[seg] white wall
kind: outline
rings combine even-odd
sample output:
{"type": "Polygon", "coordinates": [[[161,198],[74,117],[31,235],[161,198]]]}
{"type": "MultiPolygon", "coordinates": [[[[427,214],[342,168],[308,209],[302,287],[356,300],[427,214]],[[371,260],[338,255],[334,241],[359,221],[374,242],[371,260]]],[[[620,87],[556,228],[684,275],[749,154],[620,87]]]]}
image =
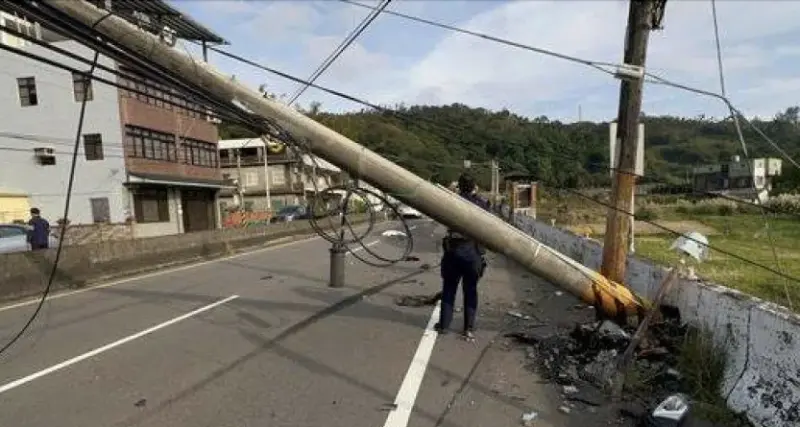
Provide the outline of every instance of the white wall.
{"type": "MultiPolygon", "coordinates": [[[[0,51],[0,122],[0,182],[3,187],[19,190],[30,195],[31,205],[41,208],[43,216],[53,222],[62,217],[72,152],[81,103],[74,100],[72,73],[4,51],[0,51]],[[35,77],[39,105],[22,107],[19,100],[17,78],[35,77]],[[47,145],[55,149],[56,164],[44,166],[36,163],[33,148],[47,145]]],[[[70,215],[73,224],[92,223],[91,198],[108,197],[112,223],[125,221],[128,196],[122,184],[125,178],[118,96],[115,87],[92,82],[94,98],[87,103],[83,134],[100,133],[103,141],[104,159],[91,161],[85,159],[82,140],[79,148],[70,215]]],[[[59,55],[39,46],[28,45],[26,51],[56,60],[78,69],[88,70],[89,66],[59,55]]],[[[80,44],[65,40],[54,44],[91,60],[92,52],[80,44]]],[[[110,59],[101,56],[100,64],[114,66],[110,59]]],[[[97,75],[114,80],[114,75],[99,71],[97,75]]]]}
{"type": "MultiPolygon", "coordinates": [[[[707,327],[714,332],[716,340],[726,348],[729,358],[725,382],[721,391],[734,411],[746,411],[751,421],[762,427],[795,427],[800,425],[800,317],[784,308],[719,285],[682,279],[668,296],[666,302],[679,308],[683,319],[695,325],[707,327]]],[[[516,217],[516,226],[546,245],[598,271],[602,257],[602,249],[599,243],[550,226],[527,217],[516,217]]],[[[626,284],[642,296],[652,298],[666,274],[664,268],[636,258],[630,258],[627,267],[626,284]]]]}

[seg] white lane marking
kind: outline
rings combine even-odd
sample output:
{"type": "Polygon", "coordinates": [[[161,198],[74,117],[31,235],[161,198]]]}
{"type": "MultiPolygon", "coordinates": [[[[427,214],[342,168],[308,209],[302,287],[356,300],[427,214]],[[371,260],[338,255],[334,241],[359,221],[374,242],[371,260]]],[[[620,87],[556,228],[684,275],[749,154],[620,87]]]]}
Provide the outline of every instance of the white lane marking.
{"type": "MultiPolygon", "coordinates": [[[[365,249],[364,248],[363,246],[360,246],[346,253],[346,255],[349,255],[354,252],[358,252],[365,249]]],[[[381,242],[379,241],[375,241],[365,244],[366,247],[371,247],[381,242]]]]}
{"type": "MultiPolygon", "coordinates": [[[[134,281],[141,280],[190,269],[210,264],[265,252],[280,249],[321,239],[320,235],[307,238],[283,243],[251,251],[244,252],[207,261],[197,262],[144,274],[117,280],[97,285],[90,285],[84,288],[76,290],[56,293],[47,296],[47,300],[49,301],[86,292],[115,286],[134,281]]],[[[4,306],[0,306],[0,312],[39,303],[41,297],[35,297],[28,300],[4,306]]]]}
{"type": "Polygon", "coordinates": [[[49,374],[60,370],[129,342],[145,336],[159,330],[219,306],[240,297],[237,295],[232,295],[228,297],[197,309],[190,312],[149,328],[106,345],[95,349],[47,368],[5,384],[0,387],[0,394],[8,391],[49,374]]]}
{"type": "Polygon", "coordinates": [[[437,337],[437,333],[433,328],[438,319],[441,306],[437,303],[432,312],[431,316],[420,341],[394,402],[395,407],[389,414],[383,427],[407,427],[413,407],[424,377],[437,337]]]}

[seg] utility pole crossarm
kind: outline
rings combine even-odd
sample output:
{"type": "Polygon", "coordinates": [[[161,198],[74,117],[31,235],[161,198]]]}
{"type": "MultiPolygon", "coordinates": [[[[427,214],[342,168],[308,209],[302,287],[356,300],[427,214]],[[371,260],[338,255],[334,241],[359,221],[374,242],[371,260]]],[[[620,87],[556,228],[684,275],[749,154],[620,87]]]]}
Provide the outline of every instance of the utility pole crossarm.
{"type": "Polygon", "coordinates": [[[387,190],[395,198],[419,210],[447,227],[463,231],[488,249],[505,255],[544,279],[550,281],[614,318],[623,318],[629,314],[640,315],[650,306],[622,285],[608,281],[597,273],[544,245],[530,236],[505,223],[502,219],[447,190],[433,184],[289,107],[269,99],[222,74],[205,63],[198,62],[168,46],[121,18],[111,15],[84,1],[70,0],[42,0],[48,5],[70,16],[86,26],[92,26],[120,48],[148,58],[152,61],[217,99],[233,106],[240,103],[255,114],[273,121],[291,135],[306,142],[312,153],[334,164],[353,176],[363,180],[375,187],[387,190]]]}

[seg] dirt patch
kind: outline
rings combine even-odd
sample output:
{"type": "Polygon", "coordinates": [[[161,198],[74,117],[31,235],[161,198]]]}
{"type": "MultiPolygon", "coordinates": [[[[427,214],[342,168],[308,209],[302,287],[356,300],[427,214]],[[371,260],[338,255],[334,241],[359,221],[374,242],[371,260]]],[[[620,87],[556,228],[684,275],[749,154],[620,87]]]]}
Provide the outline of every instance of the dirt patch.
{"type": "MultiPolygon", "coordinates": [[[[685,221],[655,221],[659,226],[647,222],[639,221],[635,221],[635,231],[636,235],[654,235],[667,233],[664,228],[682,233],[695,231],[708,236],[719,235],[718,231],[712,227],[696,221],[687,220],[685,221]]],[[[568,226],[567,229],[577,234],[593,236],[605,234],[605,223],[591,223],[582,225],[568,226]]]]}

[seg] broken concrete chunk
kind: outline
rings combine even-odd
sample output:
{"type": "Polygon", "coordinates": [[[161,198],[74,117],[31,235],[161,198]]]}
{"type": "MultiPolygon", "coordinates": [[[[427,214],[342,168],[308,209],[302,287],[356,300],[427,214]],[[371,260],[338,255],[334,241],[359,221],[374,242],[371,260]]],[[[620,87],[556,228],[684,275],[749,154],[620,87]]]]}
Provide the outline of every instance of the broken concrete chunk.
{"type": "Polygon", "coordinates": [[[559,411],[565,414],[569,414],[571,411],[571,409],[569,407],[565,406],[560,406],[559,409],[559,411]]]}
{"type": "Polygon", "coordinates": [[[538,413],[534,411],[530,411],[532,412],[524,413],[522,416],[522,422],[525,427],[531,427],[535,426],[533,422],[538,418],[538,413]]]}
{"type": "Polygon", "coordinates": [[[570,394],[574,394],[578,392],[578,388],[573,385],[565,385],[563,388],[563,393],[568,395],[570,394]]]}
{"type": "Polygon", "coordinates": [[[598,330],[598,332],[607,336],[616,338],[625,339],[630,339],[630,335],[626,332],[618,325],[608,320],[602,322],[598,330]]]}

